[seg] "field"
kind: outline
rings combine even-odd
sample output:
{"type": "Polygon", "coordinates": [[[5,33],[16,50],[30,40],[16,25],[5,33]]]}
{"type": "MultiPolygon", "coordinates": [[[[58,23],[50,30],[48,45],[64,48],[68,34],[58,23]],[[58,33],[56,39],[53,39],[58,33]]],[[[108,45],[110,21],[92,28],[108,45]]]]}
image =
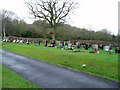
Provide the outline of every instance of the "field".
{"type": "MultiPolygon", "coordinates": [[[[3,66],[2,67],[2,88],[40,88],[31,83],[25,80],[25,79],[18,75],[14,72],[3,66]]],[[[0,64],[0,66],[1,66],[1,65],[0,64]]]]}
{"type": "Polygon", "coordinates": [[[79,50],[84,51],[86,52],[81,52],[75,53],[70,50],[63,50],[59,48],[51,47],[44,47],[43,45],[39,46],[35,46],[35,44],[28,45],[24,44],[14,43],[2,43],[2,48],[9,51],[23,55],[28,56],[26,57],[34,58],[40,60],[41,60],[54,64],[70,68],[75,69],[77,70],[86,72],[98,75],[98,76],[102,76],[110,79],[118,81],[118,54],[114,53],[114,48],[112,51],[111,49],[111,54],[108,53],[103,50],[99,50],[100,53],[89,53],[90,50],[91,52],[91,48],[88,50],[84,50],[84,48],[76,49],[79,50]],[[83,66],[81,65],[86,64],[86,68],[81,67],[83,66]]]}

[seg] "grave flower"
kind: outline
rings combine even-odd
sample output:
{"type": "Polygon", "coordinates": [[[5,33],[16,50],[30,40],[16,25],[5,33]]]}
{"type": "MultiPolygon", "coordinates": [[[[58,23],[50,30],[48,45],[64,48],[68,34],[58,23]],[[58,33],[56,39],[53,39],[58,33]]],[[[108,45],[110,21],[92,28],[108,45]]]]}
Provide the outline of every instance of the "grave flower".
{"type": "Polygon", "coordinates": [[[83,64],[82,67],[85,68],[86,66],[86,64],[83,64]]]}
{"type": "Polygon", "coordinates": [[[110,54],[111,54],[111,52],[107,52],[110,54]]]}

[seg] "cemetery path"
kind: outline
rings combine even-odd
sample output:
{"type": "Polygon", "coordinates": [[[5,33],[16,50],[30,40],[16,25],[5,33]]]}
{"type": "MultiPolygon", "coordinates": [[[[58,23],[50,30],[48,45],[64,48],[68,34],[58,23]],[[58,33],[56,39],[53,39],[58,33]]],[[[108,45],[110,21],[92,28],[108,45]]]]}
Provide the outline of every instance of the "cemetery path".
{"type": "Polygon", "coordinates": [[[97,77],[80,72],[75,71],[63,68],[55,65],[49,64],[45,62],[33,59],[20,55],[9,52],[4,50],[0,50],[1,53],[2,51],[2,64],[10,69],[14,71],[18,74],[25,78],[27,80],[42,88],[118,88],[118,85],[116,83],[105,80],[97,77]]]}

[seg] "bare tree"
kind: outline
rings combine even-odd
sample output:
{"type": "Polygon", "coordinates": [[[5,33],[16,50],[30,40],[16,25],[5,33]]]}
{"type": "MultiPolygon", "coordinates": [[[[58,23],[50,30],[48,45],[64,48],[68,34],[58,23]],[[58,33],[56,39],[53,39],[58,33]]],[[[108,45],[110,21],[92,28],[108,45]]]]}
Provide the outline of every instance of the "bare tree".
{"type": "Polygon", "coordinates": [[[1,10],[0,12],[0,16],[2,24],[2,29],[1,32],[2,30],[1,35],[5,40],[6,36],[6,30],[5,30],[7,22],[11,20],[14,14],[13,12],[5,10],[1,10]]]}
{"type": "Polygon", "coordinates": [[[2,39],[2,17],[0,15],[0,32],[1,38],[0,39],[2,39]]]}
{"type": "Polygon", "coordinates": [[[65,22],[66,15],[67,17],[73,9],[75,9],[77,3],[72,2],[74,1],[66,0],[38,0],[34,1],[36,0],[32,1],[32,0],[28,2],[26,2],[26,4],[31,13],[32,14],[33,14],[35,18],[40,18],[38,19],[46,20],[49,24],[52,29],[52,33],[51,31],[52,36],[52,40],[55,40],[55,33],[57,29],[57,28],[60,24],[65,22]]]}

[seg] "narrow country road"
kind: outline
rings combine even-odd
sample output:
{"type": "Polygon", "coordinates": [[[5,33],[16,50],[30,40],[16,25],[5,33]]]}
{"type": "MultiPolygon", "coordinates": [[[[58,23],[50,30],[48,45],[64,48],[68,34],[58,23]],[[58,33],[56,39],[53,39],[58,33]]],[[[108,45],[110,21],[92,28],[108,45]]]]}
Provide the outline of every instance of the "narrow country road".
{"type": "Polygon", "coordinates": [[[118,88],[118,85],[116,83],[102,79],[97,77],[80,72],[75,71],[71,70],[56,66],[56,65],[49,64],[42,61],[37,60],[25,57],[25,56],[20,55],[9,52],[4,50],[0,50],[1,53],[2,51],[2,64],[10,69],[14,71],[23,77],[27,80],[42,88],[118,88]]]}

